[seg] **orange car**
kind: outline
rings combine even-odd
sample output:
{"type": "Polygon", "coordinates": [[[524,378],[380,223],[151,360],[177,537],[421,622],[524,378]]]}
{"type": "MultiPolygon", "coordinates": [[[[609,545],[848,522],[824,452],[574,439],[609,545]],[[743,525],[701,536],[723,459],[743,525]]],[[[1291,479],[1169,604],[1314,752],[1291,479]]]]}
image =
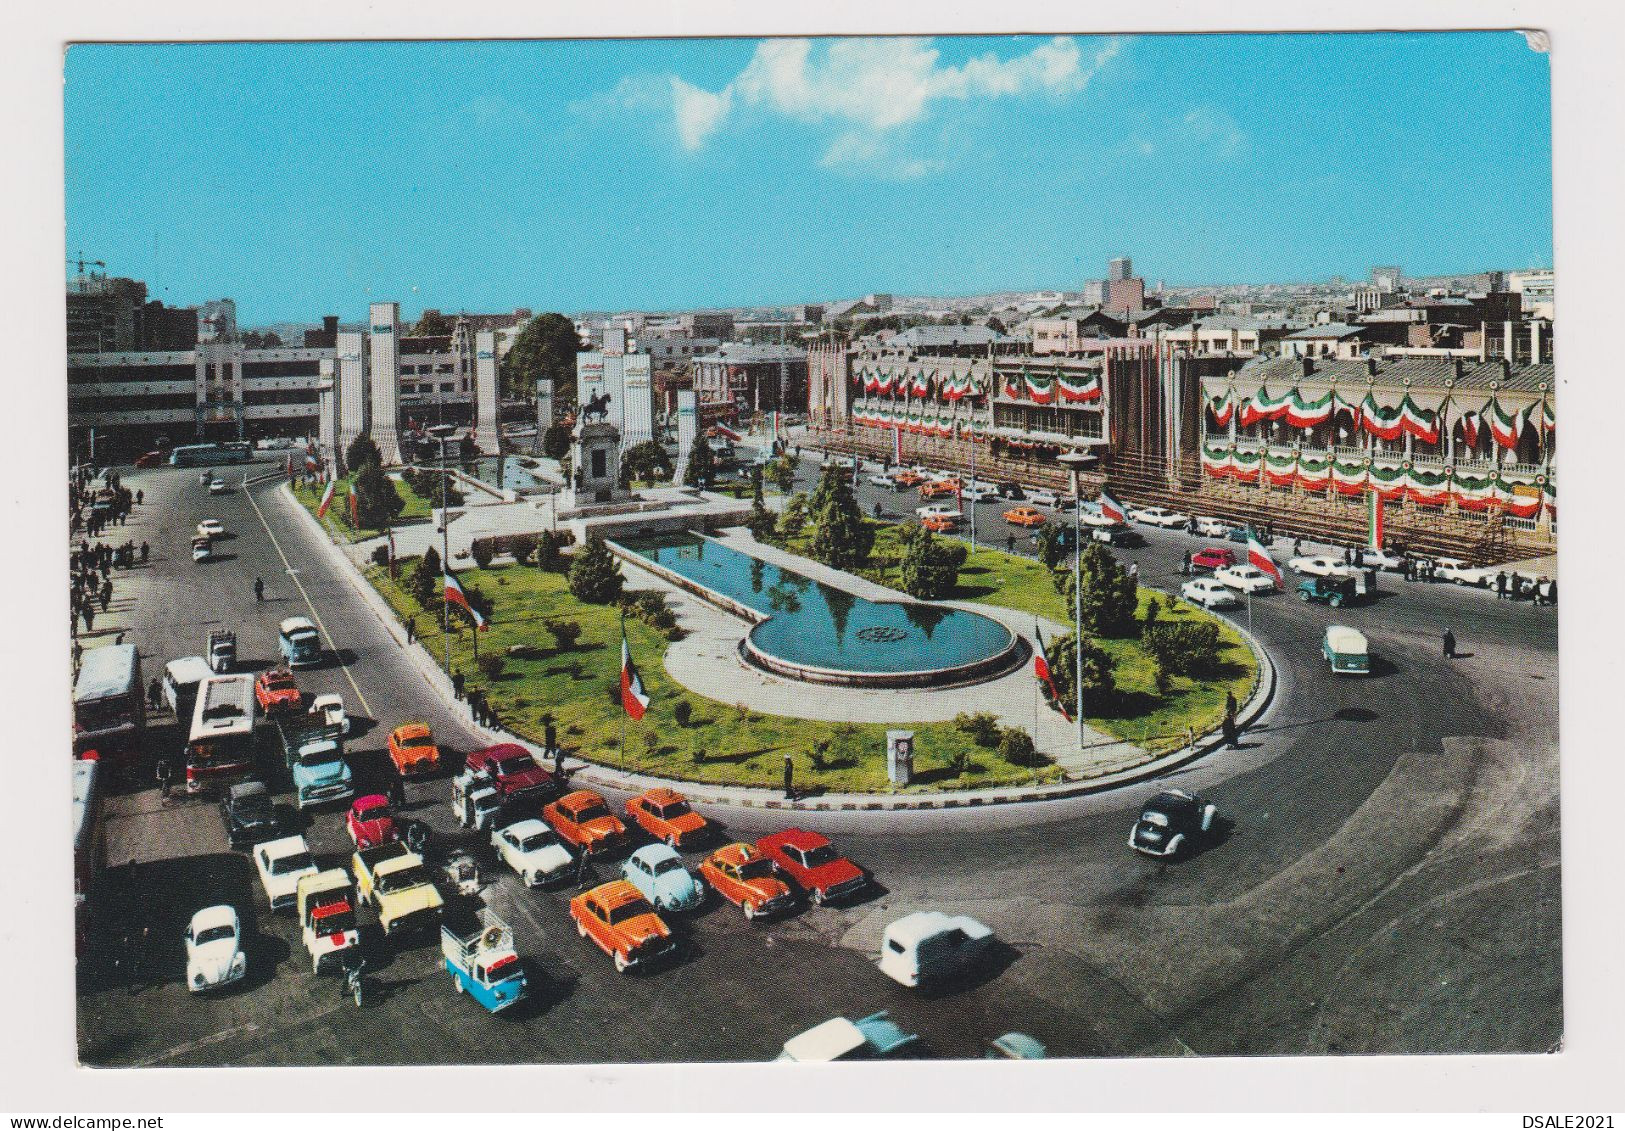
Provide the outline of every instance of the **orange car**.
{"type": "Polygon", "coordinates": [[[723,898],[741,907],[748,921],[792,905],[794,897],[788,886],[777,876],[770,861],[751,844],[732,843],[714,852],[698,866],[698,871],[702,879],[723,898]]]}
{"type": "Polygon", "coordinates": [[[919,493],[923,499],[930,499],[945,496],[952,496],[958,493],[960,486],[958,479],[947,479],[927,482],[920,486],[919,493]]]}
{"type": "Polygon", "coordinates": [[[674,949],[675,941],[670,930],[641,893],[626,880],[614,880],[576,896],[570,901],[569,912],[581,937],[590,939],[613,958],[617,970],[623,973],[636,966],[646,963],[674,949]]]}
{"type": "Polygon", "coordinates": [[[627,839],[627,830],[624,824],[614,816],[601,796],[593,791],[582,790],[573,792],[543,807],[542,817],[564,842],[586,854],[594,854],[623,844],[627,839]]]}
{"type": "Polygon", "coordinates": [[[691,809],[685,797],[670,788],[654,788],[626,801],[627,816],[648,834],[675,849],[680,849],[701,838],[708,828],[707,820],[691,809]]]}
{"type": "Polygon", "coordinates": [[[903,470],[896,473],[893,477],[894,482],[905,488],[914,487],[924,482],[924,477],[915,472],[908,470],[903,470]]]}
{"type": "Polygon", "coordinates": [[[1026,527],[1033,527],[1043,525],[1046,521],[1045,516],[1034,508],[1022,506],[1013,508],[1004,512],[1002,517],[1011,524],[1026,527]]]}
{"type": "Polygon", "coordinates": [[[256,679],[254,685],[255,698],[261,710],[268,714],[285,711],[297,712],[302,704],[302,696],[291,673],[284,669],[272,669],[262,672],[256,679]]]}
{"type": "Polygon", "coordinates": [[[409,722],[397,727],[389,736],[387,744],[389,758],[401,776],[419,776],[436,772],[440,763],[440,757],[429,726],[420,722],[409,722]]]}
{"type": "Polygon", "coordinates": [[[942,515],[931,515],[924,518],[920,521],[921,527],[934,533],[942,533],[954,531],[956,521],[942,515]]]}

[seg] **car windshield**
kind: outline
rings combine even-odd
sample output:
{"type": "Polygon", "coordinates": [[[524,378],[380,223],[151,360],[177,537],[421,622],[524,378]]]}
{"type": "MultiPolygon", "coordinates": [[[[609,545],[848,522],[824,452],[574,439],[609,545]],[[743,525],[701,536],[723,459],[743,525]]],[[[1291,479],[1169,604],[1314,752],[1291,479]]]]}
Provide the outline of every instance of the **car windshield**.
{"type": "Polygon", "coordinates": [[[527,755],[513,755],[495,763],[495,770],[500,775],[511,775],[521,773],[531,768],[534,764],[531,758],[527,755]]]}
{"type": "Polygon", "coordinates": [[[618,924],[642,915],[651,914],[652,910],[646,901],[639,899],[629,901],[611,909],[609,921],[618,924]]]}
{"type": "Polygon", "coordinates": [[[680,860],[675,858],[666,858],[655,863],[653,867],[654,874],[658,876],[662,875],[675,871],[681,871],[683,866],[680,860]]]}
{"type": "Polygon", "coordinates": [[[378,879],[377,888],[386,893],[398,892],[429,883],[429,879],[424,869],[417,865],[394,872],[387,873],[378,879]]]}
{"type": "Polygon", "coordinates": [[[754,858],[740,865],[737,870],[740,878],[744,880],[751,880],[768,878],[773,874],[770,862],[763,858],[754,858]]]}
{"type": "Polygon", "coordinates": [[[656,807],[656,813],[665,820],[671,820],[685,815],[690,811],[686,802],[679,801],[656,807]]]}
{"type": "Polygon", "coordinates": [[[336,749],[327,748],[301,754],[299,761],[302,766],[310,768],[329,766],[342,760],[336,749]]]}
{"type": "Polygon", "coordinates": [[[194,939],[194,944],[199,946],[214,942],[233,939],[235,935],[233,928],[229,925],[222,924],[207,928],[200,932],[194,939]]]}
{"type": "Polygon", "coordinates": [[[577,823],[584,823],[602,818],[610,815],[604,804],[599,802],[594,802],[574,811],[573,818],[577,823]]]}
{"type": "Polygon", "coordinates": [[[388,818],[390,813],[386,806],[375,806],[370,808],[363,809],[356,812],[356,819],[361,822],[368,823],[388,818]]]}
{"type": "Polygon", "coordinates": [[[416,747],[429,746],[433,744],[431,736],[427,734],[414,734],[399,739],[397,744],[403,747],[416,747]]]}
{"type": "Polygon", "coordinates": [[[804,851],[805,864],[809,867],[816,867],[831,863],[839,859],[839,855],[835,851],[832,846],[825,844],[804,851]]]}
{"type": "Polygon", "coordinates": [[[554,839],[550,833],[544,832],[536,832],[519,840],[519,849],[526,852],[538,850],[553,843],[554,839]]]}
{"type": "Polygon", "coordinates": [[[309,852],[297,852],[273,861],[271,871],[275,874],[281,875],[315,867],[312,857],[309,852]]]}

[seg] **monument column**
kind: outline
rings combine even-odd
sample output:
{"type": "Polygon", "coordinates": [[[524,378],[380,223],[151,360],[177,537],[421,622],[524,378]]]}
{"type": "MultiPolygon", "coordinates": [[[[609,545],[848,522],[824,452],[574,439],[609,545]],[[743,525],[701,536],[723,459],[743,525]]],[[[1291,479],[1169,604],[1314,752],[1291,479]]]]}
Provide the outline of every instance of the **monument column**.
{"type": "Polygon", "coordinates": [[[336,337],[335,380],[338,419],[337,450],[341,460],[352,442],[368,432],[370,423],[370,391],[368,387],[366,363],[366,334],[353,331],[341,331],[336,337]]]}
{"type": "Polygon", "coordinates": [[[498,366],[496,355],[496,333],[490,330],[480,330],[475,335],[474,395],[475,407],[475,426],[473,441],[483,454],[501,455],[501,438],[499,425],[498,366]]]}
{"type": "Polygon", "coordinates": [[[371,437],[378,446],[384,465],[400,464],[399,415],[400,363],[399,346],[399,304],[393,302],[371,303],[369,323],[371,390],[371,437]]]}

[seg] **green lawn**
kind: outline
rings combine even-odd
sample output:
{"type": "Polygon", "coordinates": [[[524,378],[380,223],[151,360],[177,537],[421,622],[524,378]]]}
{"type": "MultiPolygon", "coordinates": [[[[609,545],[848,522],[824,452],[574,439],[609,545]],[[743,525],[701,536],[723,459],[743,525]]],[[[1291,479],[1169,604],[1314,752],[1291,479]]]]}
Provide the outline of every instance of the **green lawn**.
{"type": "MultiPolygon", "coordinates": [[[[383,533],[382,529],[358,529],[350,525],[348,496],[351,478],[347,476],[338,480],[332,502],[326,514],[319,520],[332,536],[340,541],[355,542],[375,537],[383,533]]],[[[396,525],[429,519],[436,504],[420,496],[402,480],[391,480],[406,505],[397,520],[396,525]]],[[[315,516],[325,487],[325,483],[292,488],[295,498],[315,516]]]]}
{"type": "MultiPolygon", "coordinates": [[[[653,629],[629,617],[625,623],[632,652],[653,703],[641,722],[626,720],[618,698],[620,623],[617,608],[580,604],[570,595],[563,575],[511,564],[460,571],[459,579],[492,600],[492,626],[477,639],[481,653],[507,654],[512,645],[536,648],[535,658],[507,658],[505,672],[486,690],[505,727],[537,743],[543,739],[543,713],[553,714],[560,737],[571,753],[594,762],[674,778],[725,784],[775,787],[781,785],[784,754],[792,755],[797,784],[839,792],[886,791],[884,756],[886,726],[831,723],[744,712],[688,692],[668,678],[661,663],[667,640],[653,629]],[[576,620],[583,628],[579,642],[566,652],[556,650],[543,622],[552,618],[576,620]],[[821,739],[832,744],[821,767],[813,766],[812,748],[821,739]],[[678,725],[673,708],[686,701],[693,713],[688,726],[678,725]],[[624,719],[626,741],[623,753],[620,738],[624,719]]],[[[1059,780],[1059,769],[1012,766],[992,750],[979,748],[949,723],[916,724],[916,783],[910,793],[1059,780]],[[963,774],[952,768],[955,755],[969,755],[970,764],[963,774]]],[[[416,562],[401,563],[401,583],[391,581],[383,567],[371,567],[366,574],[402,618],[415,616],[419,637],[437,662],[445,655],[438,613],[425,613],[402,588],[416,562]]],[[[450,662],[474,687],[485,683],[474,663],[472,631],[459,630],[460,617],[454,620],[450,662]]]]}

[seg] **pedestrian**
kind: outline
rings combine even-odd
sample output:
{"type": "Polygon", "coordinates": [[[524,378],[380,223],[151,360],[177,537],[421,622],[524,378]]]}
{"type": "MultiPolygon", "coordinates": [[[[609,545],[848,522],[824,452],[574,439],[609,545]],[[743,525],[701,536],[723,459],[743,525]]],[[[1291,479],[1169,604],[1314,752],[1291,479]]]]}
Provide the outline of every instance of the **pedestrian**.
{"type": "Polygon", "coordinates": [[[1555,578],[1548,581],[1547,592],[1547,604],[1555,606],[1557,599],[1557,583],[1555,578]]]}
{"type": "Polygon", "coordinates": [[[415,642],[416,636],[416,623],[415,614],[408,617],[406,625],[406,630],[409,644],[415,642]]]}
{"type": "MultiPolygon", "coordinates": [[[[1222,723],[1222,730],[1224,741],[1227,747],[1234,748],[1238,747],[1239,737],[1237,719],[1232,705],[1226,709],[1222,723]]],[[[1234,702],[1232,697],[1230,703],[1234,702]]]]}
{"type": "Polygon", "coordinates": [[[1293,556],[1298,557],[1302,556],[1302,542],[1301,538],[1295,538],[1293,545],[1293,556]]]}
{"type": "Polygon", "coordinates": [[[1182,555],[1180,571],[1182,575],[1189,575],[1191,572],[1192,553],[1187,549],[1182,555]]]}
{"type": "Polygon", "coordinates": [[[262,578],[256,577],[254,584],[254,591],[257,602],[263,602],[265,586],[262,578]]]}
{"type": "Polygon", "coordinates": [[[172,773],[170,761],[166,758],[161,758],[157,761],[155,769],[157,783],[160,790],[161,798],[167,799],[170,795],[172,783],[172,773]]]}
{"type": "Polygon", "coordinates": [[[159,680],[155,677],[150,680],[147,692],[148,706],[154,711],[158,710],[162,702],[162,692],[159,680]]]}
{"type": "Polygon", "coordinates": [[[786,801],[795,801],[794,777],[794,767],[791,755],[785,753],[783,761],[783,788],[786,801]]]}
{"type": "Polygon", "coordinates": [[[1352,565],[1354,561],[1354,552],[1352,547],[1345,547],[1344,552],[1344,563],[1352,565]]]}
{"type": "Polygon", "coordinates": [[[81,614],[85,627],[87,633],[93,630],[94,612],[90,605],[87,603],[82,607],[81,614]]]}
{"type": "Polygon", "coordinates": [[[1013,553],[1014,548],[1015,538],[1013,534],[1007,534],[1006,543],[1007,552],[1013,553]]]}
{"type": "Polygon", "coordinates": [[[1138,560],[1132,562],[1128,572],[1128,576],[1137,582],[1140,570],[1138,560]]]}
{"type": "Polygon", "coordinates": [[[388,788],[388,794],[390,802],[398,811],[406,804],[404,785],[404,780],[399,774],[395,774],[390,780],[388,788]]]}
{"type": "Polygon", "coordinates": [[[140,546],[140,561],[143,566],[148,563],[150,548],[147,542],[143,541],[140,546]]]}
{"type": "Polygon", "coordinates": [[[1451,659],[1456,658],[1456,639],[1452,631],[1448,628],[1443,631],[1442,641],[1444,658],[1451,659]]]}
{"type": "Polygon", "coordinates": [[[1507,598],[1508,584],[1508,574],[1503,570],[1498,573],[1496,579],[1496,591],[1498,600],[1503,600],[1507,598]]]}
{"type": "Polygon", "coordinates": [[[106,613],[108,609],[112,592],[112,586],[110,582],[104,582],[100,588],[99,593],[99,602],[102,612],[106,613]]]}
{"type": "Polygon", "coordinates": [[[83,647],[82,643],[75,639],[73,645],[72,653],[75,672],[77,671],[81,663],[83,651],[83,647]]]}
{"type": "Polygon", "coordinates": [[[138,490],[135,497],[137,505],[144,505],[144,490],[138,490]]]}
{"type": "Polygon", "coordinates": [[[463,675],[460,671],[454,670],[451,676],[455,698],[459,700],[464,699],[464,692],[465,680],[463,675]]]}

